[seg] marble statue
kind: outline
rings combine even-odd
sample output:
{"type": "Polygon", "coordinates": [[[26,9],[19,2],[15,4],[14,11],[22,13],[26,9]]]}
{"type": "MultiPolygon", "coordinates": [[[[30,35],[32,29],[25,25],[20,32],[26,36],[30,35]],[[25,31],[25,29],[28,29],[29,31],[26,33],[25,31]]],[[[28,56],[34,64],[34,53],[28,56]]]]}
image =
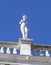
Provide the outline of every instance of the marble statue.
{"type": "Polygon", "coordinates": [[[27,21],[27,16],[25,15],[21,16],[24,18],[19,22],[20,26],[20,27],[22,34],[23,39],[27,39],[28,37],[28,27],[27,23],[26,19],[27,21]]]}

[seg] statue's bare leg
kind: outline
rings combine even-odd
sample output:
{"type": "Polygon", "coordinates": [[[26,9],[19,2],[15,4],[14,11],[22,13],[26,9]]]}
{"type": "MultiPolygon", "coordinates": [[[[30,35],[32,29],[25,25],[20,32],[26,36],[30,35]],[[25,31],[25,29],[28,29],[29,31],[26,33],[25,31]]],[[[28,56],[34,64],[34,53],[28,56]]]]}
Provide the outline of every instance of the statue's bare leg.
{"type": "Polygon", "coordinates": [[[23,29],[22,32],[23,39],[25,39],[25,31],[23,29]]]}
{"type": "Polygon", "coordinates": [[[27,31],[25,34],[25,38],[27,39],[27,31]]]}
{"type": "Polygon", "coordinates": [[[25,34],[23,32],[23,39],[25,39],[25,34]]]}
{"type": "Polygon", "coordinates": [[[28,30],[26,26],[25,28],[25,37],[27,40],[28,36],[28,30]]]}

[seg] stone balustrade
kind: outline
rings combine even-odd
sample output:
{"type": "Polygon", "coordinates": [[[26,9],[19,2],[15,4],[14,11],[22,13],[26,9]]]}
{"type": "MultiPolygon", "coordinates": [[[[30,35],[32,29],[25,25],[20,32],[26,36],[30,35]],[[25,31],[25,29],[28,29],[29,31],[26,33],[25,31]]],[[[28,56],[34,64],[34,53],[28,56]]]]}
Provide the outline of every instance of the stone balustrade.
{"type": "MultiPolygon", "coordinates": [[[[51,52],[51,46],[45,46],[45,45],[36,45],[36,44],[34,44],[32,45],[32,43],[29,43],[30,41],[29,40],[26,40],[26,41],[21,39],[19,42],[0,42],[0,65],[17,65],[17,64],[14,64],[14,63],[27,63],[27,65],[29,64],[33,64],[34,65],[34,63],[39,63],[40,64],[40,63],[43,64],[44,63],[45,64],[46,63],[48,65],[50,64],[51,65],[51,55],[50,52],[51,52]],[[30,52],[30,53],[27,52],[30,52]],[[13,63],[13,64],[10,63],[13,63]],[[25,47],[25,46],[27,46],[25,47]],[[23,53],[23,52],[25,52],[23,53]],[[27,55],[27,54],[29,54],[27,55]],[[27,43],[28,43],[28,44],[27,43]],[[24,49],[24,50],[23,50],[24,49]],[[21,53],[22,53],[22,54],[21,53]],[[24,55],[25,54],[25,55],[24,55]]],[[[18,65],[19,65],[19,64],[18,65]]]]}
{"type": "MultiPolygon", "coordinates": [[[[7,47],[8,48],[4,47],[0,47],[0,53],[2,53],[11,54],[12,51],[12,54],[17,54],[21,54],[17,52],[19,51],[20,52],[19,50],[15,48],[11,48],[7,47]],[[11,51],[11,49],[12,49],[12,50],[11,51]]],[[[49,58],[50,54],[48,51],[49,50],[45,50],[41,51],[43,50],[39,50],[39,56],[44,56],[44,55],[43,51],[45,51],[45,56],[48,56],[49,58]]],[[[38,52],[38,51],[35,50],[35,52],[31,52],[35,54],[32,54],[38,56],[38,54],[35,53],[38,52]]]]}
{"type": "Polygon", "coordinates": [[[18,49],[14,48],[12,48],[6,47],[8,48],[4,47],[0,47],[0,53],[4,53],[5,55],[5,53],[9,54],[18,54],[18,49]],[[6,49],[5,50],[5,48],[6,48],[6,49]],[[11,49],[12,49],[12,50],[11,51],[11,49]],[[12,52],[13,53],[11,53],[11,52],[12,52]]]}
{"type": "Polygon", "coordinates": [[[33,55],[38,56],[43,56],[46,57],[44,56],[51,57],[51,52],[50,52],[47,50],[34,50],[32,53],[33,55]]]}
{"type": "Polygon", "coordinates": [[[20,48],[17,42],[0,42],[0,53],[4,53],[11,54],[12,51],[12,54],[17,54],[19,52],[17,52],[19,49],[20,48]],[[12,50],[11,51],[11,49],[12,49],[12,50]]]}
{"type": "MultiPolygon", "coordinates": [[[[20,45],[18,41],[18,43],[16,42],[0,42],[0,53],[13,54],[20,54],[20,45]]],[[[49,48],[51,50],[51,47],[47,46],[49,47],[42,48],[45,47],[43,45],[41,49],[41,47],[38,47],[38,45],[36,49],[36,44],[35,46],[34,44],[31,48],[34,46],[34,48],[30,51],[34,51],[32,53],[32,55],[34,55],[38,56],[37,51],[39,54],[39,56],[45,56],[49,57],[50,56],[51,58],[51,54],[49,52],[51,52],[51,51],[49,51],[49,48]],[[43,54],[43,52],[44,52],[44,53],[43,54]]]]}

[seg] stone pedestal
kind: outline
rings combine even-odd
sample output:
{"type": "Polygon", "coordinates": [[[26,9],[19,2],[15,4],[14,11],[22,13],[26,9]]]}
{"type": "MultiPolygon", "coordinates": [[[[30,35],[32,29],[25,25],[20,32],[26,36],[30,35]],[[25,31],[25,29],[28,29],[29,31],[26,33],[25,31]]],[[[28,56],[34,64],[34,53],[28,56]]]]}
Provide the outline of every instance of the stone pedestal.
{"type": "Polygon", "coordinates": [[[20,54],[23,55],[31,55],[31,48],[32,40],[30,39],[19,39],[20,47],[20,54]]]}

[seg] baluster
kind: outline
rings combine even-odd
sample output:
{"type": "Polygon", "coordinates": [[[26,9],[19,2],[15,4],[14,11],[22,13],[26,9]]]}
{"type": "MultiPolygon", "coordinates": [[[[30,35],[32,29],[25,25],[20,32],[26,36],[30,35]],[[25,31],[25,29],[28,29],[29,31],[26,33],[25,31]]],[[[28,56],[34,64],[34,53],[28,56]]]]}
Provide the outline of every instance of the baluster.
{"type": "Polygon", "coordinates": [[[17,54],[16,48],[13,49],[13,54],[17,54]]]}
{"type": "Polygon", "coordinates": [[[45,55],[49,57],[50,55],[47,49],[45,54],[47,54],[45,55]]]}
{"type": "Polygon", "coordinates": [[[2,47],[1,46],[0,53],[4,53],[4,48],[2,47]]]}
{"type": "Polygon", "coordinates": [[[10,48],[8,46],[7,49],[6,53],[10,54],[10,48]]]}
{"type": "Polygon", "coordinates": [[[40,56],[43,56],[43,53],[41,49],[40,52],[40,56]]]}

